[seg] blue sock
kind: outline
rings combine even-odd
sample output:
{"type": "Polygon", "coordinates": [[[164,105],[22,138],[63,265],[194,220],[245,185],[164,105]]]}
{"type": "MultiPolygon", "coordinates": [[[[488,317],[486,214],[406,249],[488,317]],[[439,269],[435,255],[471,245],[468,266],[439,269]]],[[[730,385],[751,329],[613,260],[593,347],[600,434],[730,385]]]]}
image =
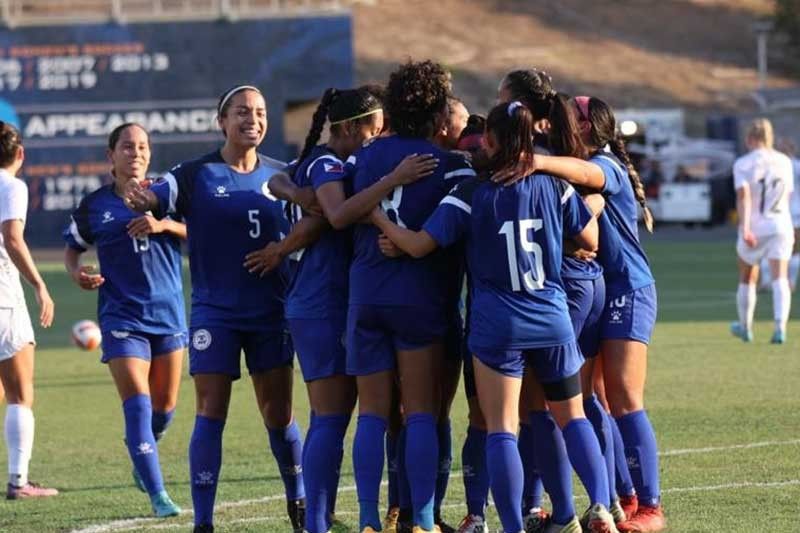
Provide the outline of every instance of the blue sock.
{"type": "Polygon", "coordinates": [[[306,436],[302,450],[301,459],[301,464],[305,465],[306,461],[306,456],[308,448],[307,444],[312,437],[312,434],[316,426],[315,423],[316,414],[312,408],[309,413],[309,424],[306,436]]]}
{"type": "Polygon", "coordinates": [[[153,411],[152,416],[152,430],[156,441],[160,441],[173,420],[175,409],[165,412],[161,412],[153,411]]]}
{"type": "Polygon", "coordinates": [[[411,510],[412,506],[410,486],[406,468],[406,437],[407,433],[404,425],[398,433],[396,454],[397,460],[397,476],[398,498],[399,506],[401,510],[411,510]]]}
{"type": "Polygon", "coordinates": [[[467,431],[467,435],[462,450],[462,475],[467,503],[468,514],[485,517],[485,508],[487,504],[489,485],[489,479],[486,464],[486,432],[470,426],[467,431]]]}
{"type": "Polygon", "coordinates": [[[591,423],[586,418],[577,418],[569,422],[562,431],[571,463],[587,491],[591,504],[600,503],[608,509],[610,506],[609,487],[604,459],[591,423]]]}
{"type": "Polygon", "coordinates": [[[267,428],[271,450],[277,462],[284,485],[287,500],[299,500],[305,498],[302,470],[302,441],[300,431],[296,421],[292,420],[290,424],[284,428],[267,428]]]}
{"type": "Polygon", "coordinates": [[[505,532],[517,533],[523,530],[522,516],[520,504],[522,498],[523,480],[522,463],[518,452],[516,436],[510,433],[488,433],[486,441],[486,459],[495,506],[505,532]]]}
{"type": "Polygon", "coordinates": [[[615,472],[615,465],[613,435],[609,419],[611,417],[604,411],[595,394],[590,397],[584,399],[583,405],[586,416],[592,425],[598,440],[606,469],[606,474],[609,484],[609,494],[612,500],[616,499],[615,472]]]}
{"type": "Polygon", "coordinates": [[[397,435],[387,432],[385,440],[388,482],[387,496],[389,508],[399,507],[399,498],[397,474],[397,456],[398,440],[397,435]]]}
{"type": "Polygon", "coordinates": [[[378,509],[380,486],[383,468],[384,451],[383,446],[387,423],[385,419],[374,415],[362,414],[358,418],[352,453],[353,466],[359,504],[359,531],[369,526],[379,532],[382,528],[381,520],[378,509]]]}
{"type": "Polygon", "coordinates": [[[195,525],[213,524],[213,514],[216,491],[222,460],[222,437],[225,421],[212,419],[198,415],[195,419],[195,423],[189,446],[189,455],[192,499],[193,503],[195,525]]]}
{"type": "Polygon", "coordinates": [[[625,453],[632,478],[640,504],[647,506],[658,506],[660,502],[659,460],[657,454],[657,445],[653,429],[645,410],[640,410],[618,418],[617,422],[625,445],[625,453]]]}
{"type": "Polygon", "coordinates": [[[306,494],[306,504],[305,529],[310,533],[325,533],[329,530],[328,517],[330,510],[328,506],[330,489],[336,490],[336,486],[331,480],[336,477],[339,454],[349,420],[349,415],[339,415],[323,416],[312,417],[311,426],[305,443],[303,469],[306,494]]]}
{"type": "Polygon", "coordinates": [[[540,474],[536,466],[534,443],[534,434],[530,423],[520,423],[520,428],[518,440],[518,449],[522,462],[524,475],[524,479],[522,501],[522,509],[523,515],[527,514],[531,508],[541,508],[543,493],[543,486],[540,474]]]}
{"type": "Polygon", "coordinates": [[[552,516],[555,523],[565,526],[575,515],[572,486],[572,472],[563,436],[555,421],[548,411],[532,411],[531,416],[531,425],[535,435],[534,444],[536,456],[536,462],[542,478],[544,486],[550,497],[553,511],[552,516]]]}
{"type": "Polygon", "coordinates": [[[438,459],[438,468],[435,488],[434,513],[437,517],[440,513],[441,505],[446,495],[449,480],[452,461],[452,433],[450,420],[446,419],[437,425],[437,432],[439,448],[438,459]]]}
{"type": "Polygon", "coordinates": [[[621,496],[631,496],[635,494],[635,490],[625,455],[624,445],[621,433],[615,417],[609,415],[608,417],[613,437],[614,458],[615,466],[615,479],[616,493],[621,496]]]}
{"type": "Polygon", "coordinates": [[[148,494],[153,495],[164,490],[163,480],[160,468],[158,451],[156,441],[152,429],[152,407],[150,395],[139,394],[131,397],[123,402],[125,425],[126,445],[133,464],[140,476],[148,494]]]}
{"type": "Polygon", "coordinates": [[[437,475],[437,460],[439,456],[435,416],[425,413],[416,413],[406,416],[405,469],[410,487],[413,511],[413,524],[425,530],[433,530],[434,524],[434,499],[437,475]]]}
{"type": "MultiPolygon", "coordinates": [[[[333,476],[329,479],[330,485],[327,492],[327,496],[328,502],[327,502],[329,514],[333,514],[335,511],[339,484],[344,453],[344,441],[340,441],[336,456],[336,467],[333,476]]],[[[328,525],[330,530],[331,525],[330,521],[328,525]]],[[[346,426],[344,432],[346,435],[346,426]]],[[[348,425],[349,423],[349,415],[348,417],[348,425]]]]}

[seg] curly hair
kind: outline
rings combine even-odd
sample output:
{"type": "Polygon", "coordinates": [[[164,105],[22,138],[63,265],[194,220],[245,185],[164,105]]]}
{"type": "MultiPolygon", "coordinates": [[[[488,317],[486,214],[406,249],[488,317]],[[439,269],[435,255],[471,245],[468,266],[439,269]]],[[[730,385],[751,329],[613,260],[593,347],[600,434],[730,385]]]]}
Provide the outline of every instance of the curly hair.
{"type": "Polygon", "coordinates": [[[450,73],[439,64],[428,60],[420,62],[407,62],[391,73],[386,89],[385,107],[391,119],[391,127],[398,135],[417,138],[431,138],[436,132],[437,120],[441,114],[446,112],[451,88],[450,73]]]}

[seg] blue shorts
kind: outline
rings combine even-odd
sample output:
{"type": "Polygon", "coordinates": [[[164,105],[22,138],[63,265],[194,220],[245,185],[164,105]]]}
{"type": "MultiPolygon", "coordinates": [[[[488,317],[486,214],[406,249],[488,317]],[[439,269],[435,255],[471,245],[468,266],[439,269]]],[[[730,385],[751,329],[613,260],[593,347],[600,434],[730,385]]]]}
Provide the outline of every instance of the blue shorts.
{"type": "Polygon", "coordinates": [[[572,341],[565,344],[556,346],[521,350],[492,350],[474,349],[474,354],[482,363],[500,373],[509,376],[522,378],[526,366],[531,366],[539,383],[550,383],[559,382],[578,373],[583,365],[584,361],[576,342],[572,341]]]}
{"type": "Polygon", "coordinates": [[[346,359],[345,342],[346,318],[343,314],[341,317],[326,319],[289,319],[288,324],[293,344],[297,354],[304,380],[308,382],[337,375],[344,375],[346,371],[346,359]]]}
{"type": "Polygon", "coordinates": [[[189,366],[190,374],[222,374],[230,376],[235,380],[241,378],[240,362],[241,352],[244,351],[247,368],[251,375],[266,372],[276,368],[292,365],[293,349],[290,334],[284,329],[274,329],[259,331],[247,331],[213,326],[211,327],[191,327],[190,332],[191,342],[189,350],[189,366]]]}
{"type": "Polygon", "coordinates": [[[605,279],[601,276],[593,280],[589,279],[564,279],[564,286],[567,296],[567,302],[574,331],[582,355],[586,358],[592,358],[596,356],[599,350],[600,338],[601,320],[605,305],[605,279]]]}
{"type": "Polygon", "coordinates": [[[601,320],[601,339],[627,339],[649,344],[656,320],[657,308],[657,296],[655,283],[618,297],[609,299],[601,320]]]}
{"type": "Polygon", "coordinates": [[[361,305],[354,304],[349,306],[347,322],[347,374],[357,376],[368,375],[396,368],[396,352],[400,350],[411,350],[421,348],[443,340],[449,324],[441,311],[429,308],[397,306],[361,305]]]}
{"type": "Polygon", "coordinates": [[[101,362],[107,363],[112,359],[118,358],[133,357],[149,361],[156,357],[184,349],[187,345],[187,333],[183,331],[172,334],[152,334],[136,331],[107,330],[102,332],[102,353],[101,362]]]}

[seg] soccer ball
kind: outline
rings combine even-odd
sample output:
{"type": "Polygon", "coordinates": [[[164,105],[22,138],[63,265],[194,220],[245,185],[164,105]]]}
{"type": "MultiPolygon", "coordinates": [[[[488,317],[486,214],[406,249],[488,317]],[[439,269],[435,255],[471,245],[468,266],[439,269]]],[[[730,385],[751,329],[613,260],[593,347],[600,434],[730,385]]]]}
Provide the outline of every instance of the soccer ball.
{"type": "Polygon", "coordinates": [[[73,343],[79,348],[83,350],[89,351],[97,349],[101,345],[102,336],[101,332],[97,324],[91,320],[81,320],[73,325],[71,338],[73,343]]]}

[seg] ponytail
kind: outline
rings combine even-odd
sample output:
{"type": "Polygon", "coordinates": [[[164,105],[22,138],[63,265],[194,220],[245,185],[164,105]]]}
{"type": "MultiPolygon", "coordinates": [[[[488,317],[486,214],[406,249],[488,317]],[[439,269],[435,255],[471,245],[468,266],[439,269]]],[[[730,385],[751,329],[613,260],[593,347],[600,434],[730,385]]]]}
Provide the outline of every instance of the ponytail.
{"type": "Polygon", "coordinates": [[[328,117],[330,107],[339,92],[334,88],[330,88],[325,91],[319,104],[313,116],[311,126],[305,141],[304,146],[297,160],[299,164],[308,157],[314,147],[319,141],[326,121],[328,117]]]}
{"type": "Polygon", "coordinates": [[[588,151],[581,138],[580,127],[570,98],[562,93],[556,93],[553,99],[548,119],[551,127],[548,136],[548,143],[554,154],[560,156],[568,156],[583,159],[587,159],[588,151]]]}
{"type": "Polygon", "coordinates": [[[645,191],[642,181],[637,171],[631,161],[623,140],[616,135],[609,143],[611,149],[614,155],[623,162],[627,169],[630,182],[636,199],[642,208],[644,224],[649,233],[653,233],[654,221],[652,214],[647,205],[645,191]]]}

